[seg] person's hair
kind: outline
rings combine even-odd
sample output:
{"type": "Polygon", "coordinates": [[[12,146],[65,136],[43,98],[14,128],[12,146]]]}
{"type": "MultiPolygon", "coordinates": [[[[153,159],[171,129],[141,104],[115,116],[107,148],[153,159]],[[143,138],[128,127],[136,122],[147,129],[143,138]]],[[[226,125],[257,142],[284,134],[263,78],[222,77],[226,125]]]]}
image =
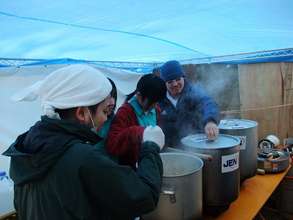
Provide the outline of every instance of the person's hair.
{"type": "Polygon", "coordinates": [[[76,108],[62,109],[55,109],[55,112],[58,113],[61,119],[72,120],[76,119],[75,118],[75,112],[77,108],[75,107],[76,108]]]}
{"type": "Polygon", "coordinates": [[[117,97],[117,89],[115,84],[114,81],[109,78],[108,79],[110,82],[112,86],[112,89],[110,93],[110,96],[114,98],[115,102],[114,107],[114,111],[116,109],[117,97]]]}
{"type": "MultiPolygon", "coordinates": [[[[63,109],[55,109],[55,112],[59,114],[60,118],[65,120],[76,121],[75,112],[77,108],[78,107],[73,107],[75,108],[63,109]]],[[[98,106],[101,103],[98,103],[98,104],[90,106],[87,106],[89,110],[92,114],[95,114],[98,106]]]]}
{"type": "Polygon", "coordinates": [[[158,102],[163,100],[166,96],[167,89],[164,81],[159,77],[153,74],[147,74],[142,76],[139,80],[135,91],[128,95],[127,94],[126,102],[129,100],[138,92],[140,93],[143,99],[147,98],[149,102],[149,103],[153,103],[158,102]]]}
{"type": "Polygon", "coordinates": [[[153,67],[152,73],[157,76],[160,77],[160,67],[155,67],[154,69],[153,67]]]}

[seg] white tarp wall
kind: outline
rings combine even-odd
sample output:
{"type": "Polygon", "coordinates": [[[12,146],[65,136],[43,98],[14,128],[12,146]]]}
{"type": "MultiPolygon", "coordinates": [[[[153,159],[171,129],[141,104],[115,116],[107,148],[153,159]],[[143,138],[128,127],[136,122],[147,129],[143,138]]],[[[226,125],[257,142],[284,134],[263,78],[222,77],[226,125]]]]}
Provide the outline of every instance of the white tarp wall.
{"type": "MultiPolygon", "coordinates": [[[[11,96],[26,87],[43,78],[51,72],[58,68],[59,68],[65,65],[49,65],[47,66],[14,67],[8,68],[0,68],[0,100],[1,106],[0,113],[0,154],[8,148],[11,143],[15,140],[18,135],[28,130],[34,123],[40,119],[41,113],[40,101],[30,102],[14,102],[11,100],[11,96]]],[[[116,84],[118,91],[118,106],[124,101],[125,95],[131,93],[135,88],[137,82],[141,75],[134,73],[118,69],[107,69],[107,77],[111,78],[116,84]]],[[[4,156],[0,155],[0,170],[8,171],[9,167],[9,158],[4,156]]]]}

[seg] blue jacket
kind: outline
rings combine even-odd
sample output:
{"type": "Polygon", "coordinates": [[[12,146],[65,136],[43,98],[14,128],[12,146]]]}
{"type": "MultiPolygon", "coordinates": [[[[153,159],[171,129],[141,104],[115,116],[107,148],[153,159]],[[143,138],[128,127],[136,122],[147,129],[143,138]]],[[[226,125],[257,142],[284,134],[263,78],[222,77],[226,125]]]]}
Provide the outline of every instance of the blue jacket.
{"type": "Polygon", "coordinates": [[[185,80],[185,84],[183,90],[175,108],[171,103],[167,97],[160,104],[161,112],[160,123],[165,134],[166,142],[165,147],[179,147],[181,138],[194,133],[204,132],[204,127],[208,122],[212,121],[217,124],[219,119],[219,111],[218,106],[212,98],[208,96],[204,90],[198,85],[192,85],[185,80]]]}

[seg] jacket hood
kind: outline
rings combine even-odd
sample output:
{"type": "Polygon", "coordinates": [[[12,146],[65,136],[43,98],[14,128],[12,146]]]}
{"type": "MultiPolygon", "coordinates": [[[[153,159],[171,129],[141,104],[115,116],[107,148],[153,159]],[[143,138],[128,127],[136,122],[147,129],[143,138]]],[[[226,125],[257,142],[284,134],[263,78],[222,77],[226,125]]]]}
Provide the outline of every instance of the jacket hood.
{"type": "Polygon", "coordinates": [[[38,122],[25,133],[19,136],[16,140],[3,154],[3,155],[11,157],[10,176],[13,180],[15,184],[23,184],[41,178],[46,175],[67,149],[71,146],[73,142],[84,142],[94,144],[102,140],[99,136],[92,132],[88,126],[78,124],[74,122],[63,120],[53,119],[43,116],[39,122],[38,122]]]}

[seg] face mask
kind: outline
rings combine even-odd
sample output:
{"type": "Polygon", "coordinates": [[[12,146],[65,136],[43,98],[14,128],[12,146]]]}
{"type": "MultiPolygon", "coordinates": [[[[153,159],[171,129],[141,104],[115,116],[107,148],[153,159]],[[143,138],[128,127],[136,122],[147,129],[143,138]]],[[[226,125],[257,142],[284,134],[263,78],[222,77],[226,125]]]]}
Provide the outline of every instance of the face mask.
{"type": "Polygon", "coordinates": [[[88,114],[89,112],[90,119],[92,123],[92,126],[91,131],[96,134],[98,133],[97,128],[92,118],[92,116],[90,111],[87,107],[88,114]]]}

